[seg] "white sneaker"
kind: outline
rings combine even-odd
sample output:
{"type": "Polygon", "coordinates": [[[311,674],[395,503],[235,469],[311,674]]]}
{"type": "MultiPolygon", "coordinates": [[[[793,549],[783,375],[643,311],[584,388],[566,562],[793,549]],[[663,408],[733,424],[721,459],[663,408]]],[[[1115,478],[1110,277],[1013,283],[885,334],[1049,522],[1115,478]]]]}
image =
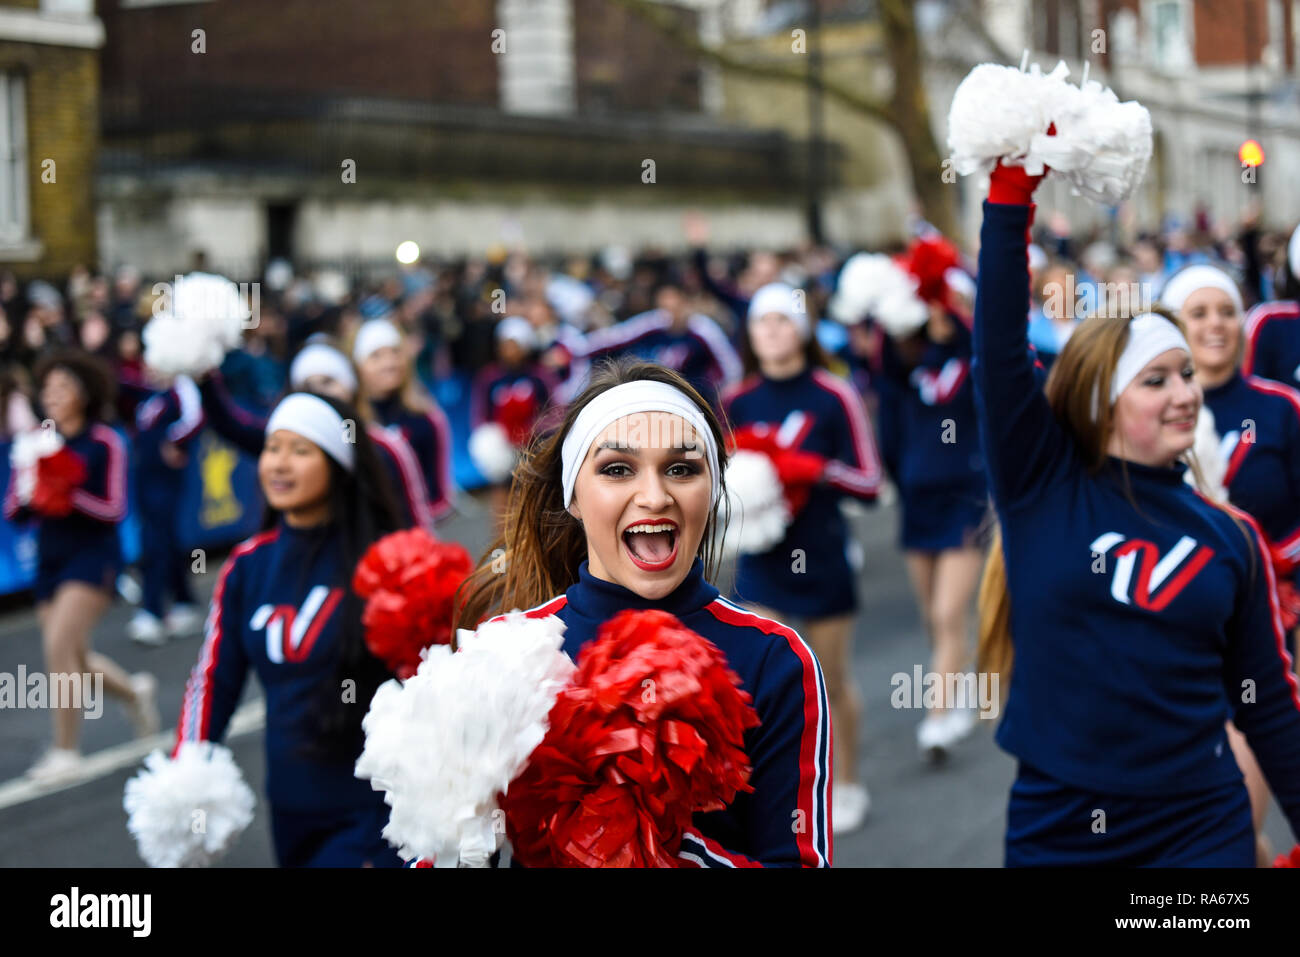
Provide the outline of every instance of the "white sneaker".
{"type": "Polygon", "coordinates": [[[833,833],[838,835],[856,830],[862,826],[870,808],[870,798],[867,790],[862,784],[834,784],[832,790],[832,825],[833,833]]]}
{"type": "Polygon", "coordinates": [[[177,604],[165,615],[164,624],[168,635],[172,638],[178,638],[191,636],[200,632],[203,624],[203,615],[197,606],[189,604],[177,604]]]}
{"type": "Polygon", "coordinates": [[[954,744],[964,739],[970,735],[976,726],[978,719],[975,709],[967,708],[954,708],[949,710],[945,719],[950,742],[954,744]]]}
{"type": "Polygon", "coordinates": [[[117,579],[116,585],[118,593],[128,604],[139,605],[143,597],[143,592],[140,584],[127,572],[122,572],[117,579]]]}
{"type": "Polygon", "coordinates": [[[137,738],[149,737],[160,730],[160,716],[157,704],[157,680],[151,673],[141,672],[131,675],[130,684],[135,696],[133,700],[126,703],[125,708],[137,738]]]}
{"type": "Polygon", "coordinates": [[[127,624],[125,630],[128,637],[132,640],[142,644],[156,647],[165,644],[167,640],[167,634],[162,621],[156,615],[140,609],[127,624]]]}
{"type": "Polygon", "coordinates": [[[926,716],[917,728],[917,745],[921,754],[933,763],[939,763],[946,758],[952,742],[947,713],[937,714],[931,713],[926,716]]]}
{"type": "Polygon", "coordinates": [[[68,749],[51,747],[42,757],[25,772],[25,777],[38,784],[51,785],[59,784],[76,778],[82,769],[85,760],[77,749],[68,749]]]}

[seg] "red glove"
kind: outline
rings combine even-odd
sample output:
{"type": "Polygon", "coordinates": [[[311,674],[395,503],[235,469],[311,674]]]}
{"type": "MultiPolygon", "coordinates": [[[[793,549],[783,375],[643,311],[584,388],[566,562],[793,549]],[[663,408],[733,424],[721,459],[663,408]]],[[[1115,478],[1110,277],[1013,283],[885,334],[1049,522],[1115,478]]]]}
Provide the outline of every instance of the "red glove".
{"type": "MultiPolygon", "coordinates": [[[[1032,205],[1032,195],[1037,186],[1050,170],[1045,166],[1043,174],[1031,176],[1020,166],[1005,166],[999,161],[992,172],[990,180],[989,201],[993,203],[1013,205],[1032,205]]],[[[1051,123],[1047,131],[1047,135],[1056,135],[1055,125],[1051,123]]]]}
{"type": "Polygon", "coordinates": [[[991,174],[988,200],[992,203],[1027,206],[1033,204],[1033,192],[1046,174],[1046,168],[1043,174],[1035,176],[1028,175],[1024,168],[1017,166],[1005,166],[999,161],[991,174]]]}

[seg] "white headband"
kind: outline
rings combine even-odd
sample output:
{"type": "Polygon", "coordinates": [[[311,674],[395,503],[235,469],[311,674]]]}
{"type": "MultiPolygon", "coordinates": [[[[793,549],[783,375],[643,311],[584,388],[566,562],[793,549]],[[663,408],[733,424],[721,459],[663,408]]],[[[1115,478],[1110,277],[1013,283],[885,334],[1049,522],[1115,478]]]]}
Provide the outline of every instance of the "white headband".
{"type": "Polygon", "coordinates": [[[401,346],[401,335],[397,328],[387,319],[373,319],[362,324],[358,330],[354,343],[353,360],[359,364],[376,351],[382,348],[392,346],[401,346]]]}
{"type": "Polygon", "coordinates": [[[330,378],[345,386],[354,394],[357,389],[357,381],[350,362],[344,354],[334,347],[321,343],[313,343],[305,346],[294,359],[290,367],[289,380],[291,388],[301,388],[309,377],[318,375],[330,378]]]}
{"type": "Polygon", "coordinates": [[[616,420],[636,413],[663,412],[679,416],[692,426],[706,446],[711,486],[711,506],[718,501],[720,486],[717,443],[700,408],[676,387],[658,381],[639,380],[618,385],[599,394],[586,405],[578,415],[562,444],[562,478],[565,509],[572,503],[577,476],[591,446],[604,430],[616,420]]]}
{"type": "Polygon", "coordinates": [[[1124,350],[1117,363],[1112,379],[1110,400],[1112,404],[1117,401],[1120,394],[1137,376],[1145,365],[1161,354],[1172,349],[1191,351],[1186,339],[1174,324],[1164,317],[1151,313],[1143,313],[1133,318],[1129,324],[1129,338],[1124,350]]]}
{"type": "Polygon", "coordinates": [[[527,319],[519,316],[510,316],[503,319],[496,327],[495,336],[498,342],[507,340],[515,342],[527,350],[535,350],[537,346],[537,336],[533,326],[527,319]]]}
{"type": "Polygon", "coordinates": [[[319,446],[322,450],[350,472],[354,469],[354,446],[345,436],[345,422],[336,410],[321,398],[307,393],[289,394],[278,404],[267,422],[265,434],[268,438],[276,431],[283,429],[304,437],[319,446]]]}
{"type": "Polygon", "coordinates": [[[1223,271],[1213,266],[1201,264],[1187,267],[1173,275],[1166,283],[1160,295],[1160,303],[1176,313],[1180,312],[1187,299],[1200,289],[1213,288],[1223,291],[1231,298],[1240,317],[1245,311],[1240,292],[1235,282],[1223,271]]]}
{"type": "Polygon", "coordinates": [[[810,335],[810,324],[803,292],[796,296],[796,291],[790,285],[780,282],[772,282],[757,290],[750,302],[747,320],[752,321],[770,313],[779,313],[791,319],[799,330],[801,339],[806,341],[810,335]]]}
{"type": "Polygon", "coordinates": [[[1292,276],[1297,279],[1300,279],[1300,226],[1297,226],[1290,238],[1288,245],[1288,262],[1292,276]]]}

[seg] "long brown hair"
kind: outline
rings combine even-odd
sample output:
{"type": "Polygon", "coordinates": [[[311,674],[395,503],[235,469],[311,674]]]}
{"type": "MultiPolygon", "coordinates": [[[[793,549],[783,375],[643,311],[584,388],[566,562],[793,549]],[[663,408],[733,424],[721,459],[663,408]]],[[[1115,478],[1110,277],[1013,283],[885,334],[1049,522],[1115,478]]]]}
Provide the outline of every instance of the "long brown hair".
{"type": "Polygon", "coordinates": [[[557,595],[578,581],[580,564],[587,558],[586,535],[581,525],[563,505],[562,445],[580,412],[601,393],[624,383],[646,380],[672,385],[686,395],[699,409],[714,436],[719,456],[719,482],[723,494],[710,512],[698,554],[704,559],[705,578],[714,578],[720,558],[717,545],[718,506],[725,492],[726,448],[721,424],[709,405],[681,375],[660,365],[626,357],[602,362],[595,367],[586,388],[568,408],[556,430],[533,439],[514,472],[502,535],[488,547],[477,568],[458,591],[455,627],[474,628],[487,617],[507,610],[531,608],[557,595]]]}
{"type": "MultiPolygon", "coordinates": [[[[1129,340],[1129,319],[1095,315],[1077,326],[1053,365],[1044,391],[1057,421],[1071,437],[1088,473],[1097,474],[1107,462],[1107,443],[1114,424],[1113,406],[1104,398],[1109,396],[1115,368],[1129,340]],[[1093,419],[1094,401],[1098,415],[1093,419]]],[[[1013,660],[1009,594],[1000,524],[993,536],[978,593],[979,626],[978,669],[983,672],[999,674],[1004,696],[1008,688],[1013,660]]],[[[1195,475],[1197,488],[1208,495],[1207,485],[1192,449],[1182,455],[1195,475]]],[[[1186,336],[1184,324],[1167,309],[1156,307],[1151,310],[1174,324],[1186,336]]],[[[1126,471],[1122,477],[1129,500],[1138,508],[1126,471]]],[[[1250,532],[1233,516],[1248,541],[1250,532]]]]}

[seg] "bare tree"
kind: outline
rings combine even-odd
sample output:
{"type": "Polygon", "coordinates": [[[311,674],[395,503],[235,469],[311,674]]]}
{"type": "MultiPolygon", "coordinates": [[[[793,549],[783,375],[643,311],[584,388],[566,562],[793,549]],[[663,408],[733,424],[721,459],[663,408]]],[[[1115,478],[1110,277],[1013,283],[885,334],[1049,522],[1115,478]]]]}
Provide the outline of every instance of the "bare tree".
{"type": "MultiPolygon", "coordinates": [[[[886,99],[873,97],[824,76],[819,79],[824,94],[856,112],[886,124],[900,137],[905,150],[914,193],[927,220],[944,232],[952,236],[957,228],[956,195],[943,178],[942,157],[932,129],[928,99],[924,86],[922,53],[912,4],[906,0],[877,0],[886,49],[894,77],[892,94],[886,99]]],[[[681,23],[672,10],[652,0],[613,0],[701,60],[735,74],[808,85],[809,69],[796,69],[769,62],[756,61],[704,44],[690,27],[681,23]]]]}

